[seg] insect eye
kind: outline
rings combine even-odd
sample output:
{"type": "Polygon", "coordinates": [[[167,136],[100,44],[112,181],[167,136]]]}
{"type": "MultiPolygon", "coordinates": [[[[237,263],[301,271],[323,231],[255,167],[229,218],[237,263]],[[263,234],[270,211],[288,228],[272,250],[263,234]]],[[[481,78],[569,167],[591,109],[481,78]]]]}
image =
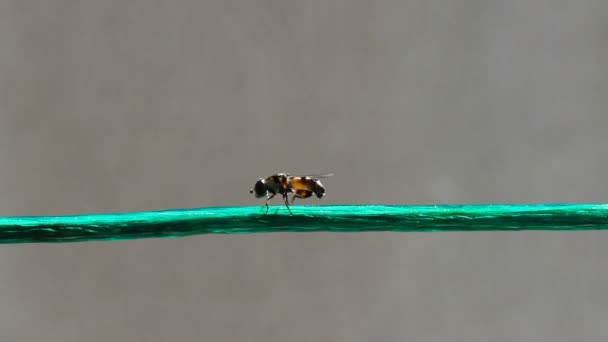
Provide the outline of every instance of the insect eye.
{"type": "Polygon", "coordinates": [[[254,186],[255,196],[259,198],[260,197],[264,197],[266,196],[268,192],[266,186],[262,180],[258,180],[254,186]]]}

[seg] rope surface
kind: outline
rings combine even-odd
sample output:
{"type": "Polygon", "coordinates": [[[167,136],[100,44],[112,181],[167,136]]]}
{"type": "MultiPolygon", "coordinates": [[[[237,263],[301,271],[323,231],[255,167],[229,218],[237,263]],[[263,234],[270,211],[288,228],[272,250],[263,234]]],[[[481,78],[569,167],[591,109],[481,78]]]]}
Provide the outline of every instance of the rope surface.
{"type": "Polygon", "coordinates": [[[279,232],[359,232],[372,231],[411,232],[490,231],[545,230],[599,230],[608,229],[608,204],[527,204],[523,205],[447,205],[425,206],[349,205],[314,206],[293,206],[291,216],[285,207],[273,206],[266,215],[266,207],[223,207],[131,213],[68,216],[6,217],[0,218],[0,243],[61,242],[104,240],[122,240],[142,238],[167,238],[201,234],[233,234],[279,232]]]}

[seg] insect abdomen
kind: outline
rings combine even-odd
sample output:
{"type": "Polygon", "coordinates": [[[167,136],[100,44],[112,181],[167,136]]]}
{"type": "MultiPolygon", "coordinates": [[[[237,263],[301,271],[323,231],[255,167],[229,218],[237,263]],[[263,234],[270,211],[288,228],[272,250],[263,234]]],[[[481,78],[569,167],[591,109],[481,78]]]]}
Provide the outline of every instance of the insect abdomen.
{"type": "Polygon", "coordinates": [[[289,186],[294,189],[299,189],[312,190],[314,187],[316,182],[314,179],[305,177],[294,177],[290,179],[290,182],[289,186]]]}

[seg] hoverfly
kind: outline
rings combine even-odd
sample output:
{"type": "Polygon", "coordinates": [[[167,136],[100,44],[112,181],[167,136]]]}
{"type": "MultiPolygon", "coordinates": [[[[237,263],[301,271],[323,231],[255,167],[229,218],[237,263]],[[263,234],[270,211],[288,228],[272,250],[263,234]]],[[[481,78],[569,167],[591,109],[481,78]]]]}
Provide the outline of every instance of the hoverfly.
{"type": "Polygon", "coordinates": [[[292,215],[289,205],[288,194],[293,193],[291,204],[293,204],[296,198],[306,198],[311,197],[314,193],[320,200],[325,194],[325,189],[319,179],[333,176],[333,174],[316,175],[294,176],[283,173],[277,173],[265,179],[261,178],[255,183],[254,188],[249,191],[254,194],[256,198],[266,197],[266,213],[268,213],[269,207],[269,201],[278,194],[282,195],[285,205],[292,215]]]}

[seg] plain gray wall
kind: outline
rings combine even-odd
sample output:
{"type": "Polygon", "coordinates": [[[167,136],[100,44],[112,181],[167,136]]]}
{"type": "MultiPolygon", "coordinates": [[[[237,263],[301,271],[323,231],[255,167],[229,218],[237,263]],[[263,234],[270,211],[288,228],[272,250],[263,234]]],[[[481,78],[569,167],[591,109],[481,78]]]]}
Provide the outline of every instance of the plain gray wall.
{"type": "MultiPolygon", "coordinates": [[[[336,176],[324,182],[329,193],[321,203],[387,203],[602,202],[608,192],[608,133],[608,3],[604,0],[555,1],[543,0],[385,1],[137,0],[1,0],[0,5],[0,215],[45,215],[146,210],[223,205],[264,205],[247,192],[256,179],[281,170],[296,173],[334,172],[336,176]]],[[[7,245],[0,247],[0,340],[8,341],[599,341],[608,335],[608,275],[605,271],[608,237],[600,232],[559,233],[523,232],[507,233],[396,234],[392,233],[213,236],[98,243],[7,245]]]]}

